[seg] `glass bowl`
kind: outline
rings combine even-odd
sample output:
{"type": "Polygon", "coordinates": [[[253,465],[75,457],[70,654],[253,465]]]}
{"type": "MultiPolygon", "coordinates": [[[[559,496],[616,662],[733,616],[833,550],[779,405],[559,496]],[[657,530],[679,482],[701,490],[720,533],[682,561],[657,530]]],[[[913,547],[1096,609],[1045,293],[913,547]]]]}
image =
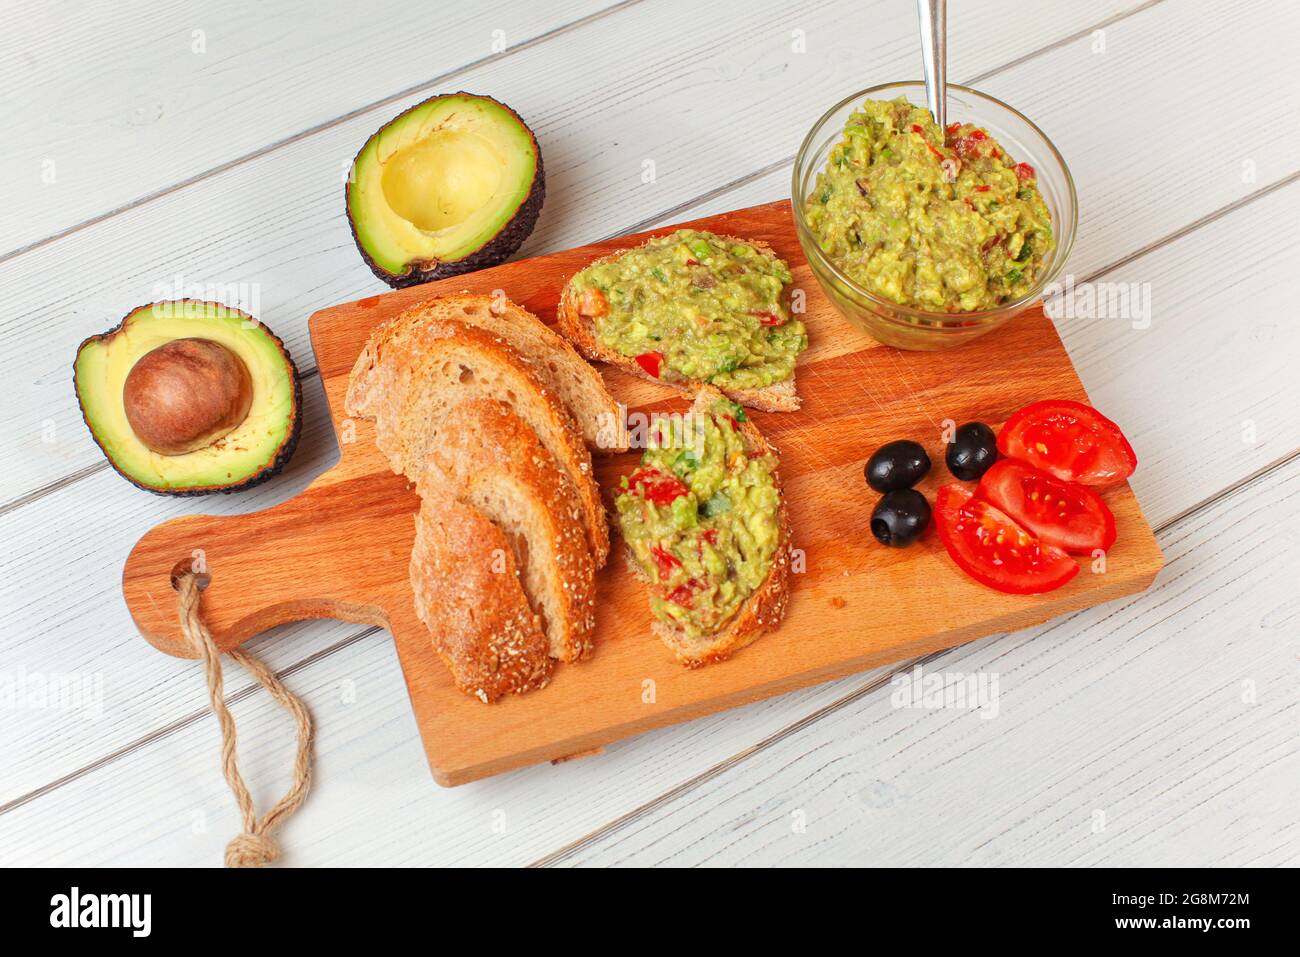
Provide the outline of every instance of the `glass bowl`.
{"type": "Polygon", "coordinates": [[[850,324],[885,344],[908,350],[942,350],[970,341],[995,329],[1030,306],[1061,273],[1074,243],[1077,225],[1077,199],[1075,185],[1063,158],[1043,132],[1014,108],[986,94],[955,84],[948,85],[948,122],[971,122],[986,129],[1017,162],[1029,162],[1036,170],[1038,188],[1051,214],[1056,246],[1043,266],[1036,286],[1021,298],[984,311],[937,313],[902,305],[875,295],[853,281],[822,252],[805,220],[803,205],[833,146],[841,140],[846,119],[866,99],[890,100],[905,95],[910,102],[923,106],[926,100],[924,82],[910,81],[878,85],[846,97],[823,115],[805,137],[794,163],[792,187],[793,213],[799,242],[822,289],[850,324]]]}

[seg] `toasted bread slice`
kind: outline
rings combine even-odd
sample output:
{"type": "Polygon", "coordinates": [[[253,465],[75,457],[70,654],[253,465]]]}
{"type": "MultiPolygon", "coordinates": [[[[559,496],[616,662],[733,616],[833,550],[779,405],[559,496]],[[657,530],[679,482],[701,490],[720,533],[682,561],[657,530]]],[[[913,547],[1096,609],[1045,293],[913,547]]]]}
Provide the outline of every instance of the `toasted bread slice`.
{"type": "MultiPolygon", "coordinates": [[[[783,495],[778,470],[771,474],[781,500],[777,517],[778,538],[769,569],[762,583],[744,602],[732,617],[717,632],[697,638],[659,619],[654,620],[653,630],[669,648],[681,664],[692,668],[726,659],[768,631],[775,630],[783,619],[788,598],[791,549],[788,511],[783,495]]],[[[736,423],[745,440],[747,454],[754,456],[777,455],[776,451],[766,441],[751,420],[736,423]]],[[[700,390],[690,412],[708,414],[709,407],[725,395],[713,386],[705,385],[700,390]]],[[[630,548],[626,551],[629,567],[645,582],[645,576],[633,557],[630,548]]]]}
{"type": "MultiPolygon", "coordinates": [[[[607,363],[639,377],[668,385],[687,395],[693,395],[706,383],[685,378],[665,368],[659,377],[651,376],[632,358],[601,345],[596,335],[593,321],[579,313],[577,292],[571,276],[562,292],[557,311],[557,326],[582,354],[593,360],[607,363]]],[[[765,411],[796,411],[801,405],[795,386],[795,377],[787,379],[759,389],[718,388],[734,401],[746,406],[765,411]]],[[[748,245],[773,258],[777,258],[774,250],[763,242],[720,236],[725,241],[748,245]]],[[[586,267],[615,260],[625,254],[626,250],[596,259],[586,267]]]]}
{"type": "Polygon", "coordinates": [[[511,546],[525,592],[548,637],[551,656],[570,663],[591,651],[595,614],[595,567],[585,533],[582,510],[572,484],[534,432],[503,402],[479,397],[459,404],[444,417],[427,468],[417,483],[417,492],[426,497],[431,483],[452,488],[458,500],[470,504],[502,530],[511,546]]]}
{"type": "Polygon", "coordinates": [[[442,422],[449,412],[467,399],[487,398],[506,403],[535,434],[571,482],[583,513],[582,522],[596,567],[603,567],[609,548],[607,520],[593,472],[591,457],[573,420],[556,395],[540,382],[532,368],[507,343],[484,330],[452,322],[421,325],[421,340],[409,362],[409,370],[401,373],[408,381],[395,429],[388,429],[387,409],[376,420],[376,441],[403,474],[417,481],[433,450],[444,440],[442,422]]]}
{"type": "Polygon", "coordinates": [[[606,389],[599,373],[576,352],[573,345],[531,313],[507,299],[466,293],[432,299],[410,307],[375,330],[359,362],[362,374],[354,376],[348,399],[360,402],[372,383],[380,356],[390,352],[402,352],[423,327],[451,321],[483,329],[512,345],[539,377],[561,399],[581,429],[585,443],[593,452],[609,454],[626,450],[626,436],[620,407],[606,389]]]}
{"type": "Polygon", "coordinates": [[[446,663],[458,687],[488,703],[504,695],[544,687],[553,669],[547,638],[525,595],[512,551],[502,530],[471,506],[458,501],[448,488],[428,487],[416,517],[416,534],[409,569],[416,613],[429,629],[434,649],[446,663]]]}

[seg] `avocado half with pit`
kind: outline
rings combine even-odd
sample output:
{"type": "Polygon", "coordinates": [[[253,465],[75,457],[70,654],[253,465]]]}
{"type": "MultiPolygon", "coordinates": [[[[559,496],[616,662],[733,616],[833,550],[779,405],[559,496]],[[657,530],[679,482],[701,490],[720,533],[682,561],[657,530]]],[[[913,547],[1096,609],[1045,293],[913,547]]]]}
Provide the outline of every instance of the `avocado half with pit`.
{"type": "Polygon", "coordinates": [[[235,491],[261,483],[279,472],[294,452],[301,429],[301,386],[297,369],[281,341],[267,327],[240,310],[210,302],[187,300],[154,303],[134,309],[112,330],[86,339],[79,347],[74,367],[74,381],[84,421],[112,467],[138,487],[160,494],[189,495],[235,491]]]}
{"type": "Polygon", "coordinates": [[[346,207],[354,239],[365,261],[379,278],[396,289],[500,264],[515,252],[533,230],[544,199],[545,187],[542,159],[534,134],[513,110],[491,98],[462,92],[431,98],[405,111],[372,135],[355,158],[346,187],[346,207]]]}

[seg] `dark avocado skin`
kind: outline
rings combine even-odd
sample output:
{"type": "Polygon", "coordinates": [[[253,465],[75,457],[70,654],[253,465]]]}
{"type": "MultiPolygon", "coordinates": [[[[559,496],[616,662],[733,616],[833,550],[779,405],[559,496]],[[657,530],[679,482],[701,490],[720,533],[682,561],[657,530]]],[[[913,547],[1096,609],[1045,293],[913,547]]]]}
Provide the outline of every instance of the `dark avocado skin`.
{"type": "MultiPolygon", "coordinates": [[[[512,217],[506,221],[496,235],[472,254],[459,260],[411,263],[407,272],[400,274],[390,273],[375,263],[360,241],[348,201],[348,183],[344,183],[344,206],[352,238],[364,261],[376,277],[394,289],[404,288],[500,265],[516,252],[534,229],[545,198],[545,179],[543,158],[534,133],[514,110],[491,97],[459,91],[455,96],[469,96],[492,100],[511,114],[532,140],[537,161],[534,179],[528,195],[512,217]]],[[[388,126],[395,124],[405,115],[424,106],[429,101],[424,101],[409,108],[383,125],[388,126]]],[[[353,161],[354,166],[367,144],[363,143],[353,161]]]]}
{"type": "MultiPolygon", "coordinates": [[[[262,484],[281,472],[295,451],[301,434],[302,422],[302,384],[298,368],[281,339],[263,324],[249,316],[278,348],[290,370],[294,386],[293,423],[289,432],[272,461],[250,477],[228,485],[178,489],[163,489],[140,482],[121,469],[108,453],[86,417],[85,407],[78,394],[78,405],[88,432],[106,461],[120,476],[139,489],[165,497],[189,497],[220,493],[238,492],[262,484]]],[[[87,337],[78,346],[77,355],[91,342],[108,339],[120,332],[128,318],[147,306],[132,308],[116,326],[105,332],[87,337]]],[[[200,302],[196,300],[178,300],[178,302],[200,302]]],[[[74,367],[73,383],[75,392],[75,371],[74,367]]]]}

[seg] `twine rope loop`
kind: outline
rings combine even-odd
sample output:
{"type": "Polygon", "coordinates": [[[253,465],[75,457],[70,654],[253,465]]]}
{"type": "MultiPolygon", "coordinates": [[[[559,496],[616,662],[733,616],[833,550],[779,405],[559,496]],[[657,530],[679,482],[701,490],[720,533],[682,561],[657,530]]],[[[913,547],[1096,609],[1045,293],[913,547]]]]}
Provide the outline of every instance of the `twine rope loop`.
{"type": "Polygon", "coordinates": [[[304,705],[260,660],[237,648],[230,650],[228,655],[240,665],[289,712],[296,726],[298,744],[289,790],[259,821],[250,794],[238,767],[235,721],[224,700],[224,683],[220,652],[200,614],[201,588],[199,577],[191,570],[175,577],[182,631],[203,660],[208,687],[210,708],[219,720],[222,736],[222,765],[224,775],[239,808],[244,830],[228,843],[224,857],[226,867],[256,867],[274,863],[282,852],[270,834],[302,805],[310,786],[313,727],[311,717],[304,705]]]}

